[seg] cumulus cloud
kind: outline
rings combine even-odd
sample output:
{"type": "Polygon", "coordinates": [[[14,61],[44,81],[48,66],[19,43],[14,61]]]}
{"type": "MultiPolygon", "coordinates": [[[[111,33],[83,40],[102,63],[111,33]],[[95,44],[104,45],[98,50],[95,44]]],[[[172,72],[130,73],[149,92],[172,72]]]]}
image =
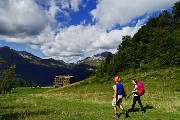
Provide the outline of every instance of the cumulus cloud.
{"type": "Polygon", "coordinates": [[[123,30],[113,30],[109,32],[104,31],[104,30],[99,28],[96,26],[92,26],[88,25],[88,26],[79,25],[75,26],[71,26],[67,28],[62,29],[56,36],[54,40],[51,41],[44,44],[41,49],[46,57],[52,57],[55,59],[63,59],[67,61],[71,60],[76,61],[83,58],[95,55],[96,54],[101,52],[106,51],[116,52],[117,50],[118,45],[120,44],[122,40],[122,36],[129,35],[133,36],[144,23],[140,20],[135,27],[125,27],[121,29],[123,30]]]}
{"type": "Polygon", "coordinates": [[[125,25],[130,22],[134,19],[138,17],[142,16],[146,14],[148,15],[159,10],[167,8],[172,7],[175,2],[180,1],[178,0],[132,0],[99,0],[98,5],[97,3],[96,9],[92,10],[91,13],[93,17],[93,19],[97,21],[97,25],[102,28],[109,29],[113,28],[116,24],[125,25]]]}
{"type": "Polygon", "coordinates": [[[82,0],[57,0],[57,2],[59,2],[61,6],[62,9],[70,9],[76,12],[79,11],[79,5],[81,4],[82,0]]]}
{"type": "Polygon", "coordinates": [[[19,36],[15,37],[5,36],[0,35],[0,39],[5,41],[8,42],[12,42],[16,43],[25,44],[32,46],[33,46],[32,48],[35,48],[34,46],[36,46],[36,48],[37,50],[37,46],[40,46],[47,42],[48,42],[54,39],[55,38],[54,33],[51,27],[48,25],[49,26],[45,26],[44,30],[38,35],[34,36],[22,36],[24,37],[19,36]]]}
{"type": "MultiPolygon", "coordinates": [[[[66,10],[62,10],[65,9],[71,9],[74,11],[79,11],[78,7],[81,2],[81,0],[53,0],[46,0],[42,2],[43,1],[36,0],[36,2],[33,0],[4,0],[0,1],[0,37],[3,38],[10,38],[5,40],[10,40],[11,42],[26,43],[27,43],[27,41],[26,41],[28,37],[32,38],[36,37],[42,33],[49,25],[52,27],[53,31],[57,31],[54,29],[56,29],[61,26],[61,20],[60,22],[56,20],[56,16],[58,12],[62,14],[68,18],[70,16],[69,15],[66,10]],[[35,3],[39,1],[40,4],[44,4],[49,5],[49,9],[48,10],[44,9],[37,4],[35,3]],[[65,5],[65,1],[67,1],[67,2],[65,5]],[[68,7],[65,7],[66,5],[67,4],[68,7]],[[16,39],[18,40],[16,42],[15,38],[16,39]],[[26,39],[26,40],[22,40],[25,39],[26,39]]],[[[29,42],[34,44],[33,39],[29,41],[29,42]]]]}
{"type": "Polygon", "coordinates": [[[82,1],[83,0],[71,0],[70,3],[72,8],[75,12],[79,11],[79,6],[82,1]]]}
{"type": "Polygon", "coordinates": [[[43,11],[39,9],[38,5],[33,2],[31,1],[33,0],[20,0],[16,1],[8,0],[4,0],[0,1],[0,35],[2,36],[17,37],[34,36],[40,34],[43,30],[44,29],[47,22],[47,20],[43,11]]]}
{"type": "Polygon", "coordinates": [[[71,26],[67,28],[61,29],[59,33],[56,35],[55,39],[50,42],[47,43],[41,48],[43,52],[46,56],[52,56],[52,55],[56,57],[67,58],[77,56],[84,56],[84,53],[86,53],[88,54],[91,49],[92,45],[91,45],[93,41],[97,38],[102,31],[101,30],[97,30],[94,26],[85,26],[79,25],[77,26],[71,26]]]}
{"type": "MultiPolygon", "coordinates": [[[[66,3],[64,7],[63,1],[59,0],[43,0],[45,1],[37,0],[16,0],[18,1],[12,0],[2,0],[0,3],[0,38],[8,42],[22,43],[26,44],[39,45],[47,41],[48,37],[43,37],[47,34],[51,33],[53,34],[58,31],[61,26],[61,20],[60,22],[56,20],[56,16],[58,12],[62,14],[68,18],[69,14],[64,10],[66,5],[66,3]],[[40,6],[40,5],[44,5],[49,6],[49,9],[45,9],[40,6]]],[[[81,0],[66,0],[67,2],[67,9],[71,9],[75,11],[78,11],[78,7],[81,2],[81,0]],[[72,7],[70,8],[68,7],[70,6],[72,7]]],[[[36,47],[31,47],[34,48],[36,47]]]]}

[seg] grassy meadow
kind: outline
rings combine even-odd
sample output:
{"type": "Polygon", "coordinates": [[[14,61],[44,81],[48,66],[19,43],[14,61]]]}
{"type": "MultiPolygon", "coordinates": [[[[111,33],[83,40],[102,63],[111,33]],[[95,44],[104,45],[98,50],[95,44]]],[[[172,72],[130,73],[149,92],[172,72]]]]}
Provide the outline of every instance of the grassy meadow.
{"type": "MultiPolygon", "coordinates": [[[[99,82],[93,77],[81,82],[73,84],[64,88],[52,89],[39,88],[35,89],[17,89],[13,90],[13,93],[5,95],[0,95],[0,120],[113,120],[113,107],[111,106],[111,102],[113,94],[113,78],[109,80],[105,79],[98,80],[99,82]]],[[[143,115],[137,102],[135,112],[129,112],[129,118],[125,118],[122,114],[119,119],[124,120],[124,119],[129,120],[180,120],[180,68],[166,68],[168,69],[151,70],[145,71],[139,70],[133,71],[127,71],[118,74],[122,77],[122,82],[128,95],[130,92],[133,88],[131,81],[132,78],[136,78],[144,83],[146,92],[141,98],[144,108],[145,106],[146,111],[143,115]]],[[[128,99],[123,101],[123,105],[126,110],[131,107],[133,96],[128,99]]],[[[118,109],[120,114],[121,111],[118,109]]]]}

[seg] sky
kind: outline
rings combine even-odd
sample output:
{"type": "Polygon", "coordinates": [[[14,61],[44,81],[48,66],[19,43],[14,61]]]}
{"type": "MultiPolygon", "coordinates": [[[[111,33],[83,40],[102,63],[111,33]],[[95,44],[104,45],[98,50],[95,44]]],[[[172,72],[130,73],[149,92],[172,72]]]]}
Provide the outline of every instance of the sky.
{"type": "Polygon", "coordinates": [[[155,17],[164,10],[170,10],[178,0],[0,0],[0,47],[4,46],[8,46],[16,50],[20,51],[24,50],[44,59],[51,58],[58,60],[63,60],[69,63],[76,62],[83,59],[106,51],[116,53],[118,45],[122,42],[122,36],[128,35],[133,36],[142,26],[146,24],[149,19],[155,17]]]}

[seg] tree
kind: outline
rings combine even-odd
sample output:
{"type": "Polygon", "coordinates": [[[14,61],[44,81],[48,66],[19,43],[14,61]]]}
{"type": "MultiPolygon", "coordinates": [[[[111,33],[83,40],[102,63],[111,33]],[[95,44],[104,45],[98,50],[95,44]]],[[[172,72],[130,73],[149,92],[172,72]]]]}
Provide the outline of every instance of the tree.
{"type": "Polygon", "coordinates": [[[128,47],[131,43],[131,36],[127,35],[122,37],[122,42],[119,46],[117,50],[120,50],[126,47],[127,45],[128,47]]]}
{"type": "Polygon", "coordinates": [[[104,76],[104,72],[105,74],[104,69],[105,60],[104,60],[102,61],[101,62],[97,68],[95,72],[96,77],[100,77],[104,76]]]}
{"type": "Polygon", "coordinates": [[[3,59],[1,57],[0,60],[0,66],[3,62],[3,59]]]}
{"type": "MultiPolygon", "coordinates": [[[[0,92],[3,93],[10,92],[14,85],[14,82],[13,82],[15,75],[15,70],[16,66],[14,64],[10,66],[11,67],[7,66],[3,69],[5,70],[2,70],[1,74],[0,75],[1,75],[0,84],[0,92]]],[[[0,59],[0,63],[2,64],[2,59],[0,59]]]]}
{"type": "Polygon", "coordinates": [[[174,16],[173,15],[175,22],[176,22],[180,23],[180,2],[179,2],[175,3],[175,4],[173,8],[173,11],[172,12],[174,16]]]}
{"type": "Polygon", "coordinates": [[[172,14],[170,13],[166,10],[161,13],[157,18],[153,18],[148,21],[146,25],[142,26],[138,31],[133,37],[127,35],[122,37],[122,43],[118,46],[117,53],[111,59],[107,58],[107,60],[102,62],[100,67],[97,69],[97,73],[101,73],[98,75],[106,74],[110,76],[110,75],[114,75],[121,71],[125,70],[126,69],[132,69],[141,68],[141,69],[165,67],[174,66],[179,66],[180,64],[180,31],[180,2],[177,2],[173,8],[172,14]]]}
{"type": "Polygon", "coordinates": [[[101,77],[104,76],[104,75],[109,73],[109,70],[110,72],[112,68],[110,64],[110,63],[112,59],[113,58],[112,53],[108,53],[108,55],[105,60],[104,59],[98,67],[96,71],[96,75],[97,77],[101,77]]]}

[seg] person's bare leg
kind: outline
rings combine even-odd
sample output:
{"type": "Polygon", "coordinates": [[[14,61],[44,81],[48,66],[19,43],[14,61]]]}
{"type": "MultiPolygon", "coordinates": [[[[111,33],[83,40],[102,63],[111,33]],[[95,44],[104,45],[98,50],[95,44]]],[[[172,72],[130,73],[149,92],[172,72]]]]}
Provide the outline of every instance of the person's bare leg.
{"type": "Polygon", "coordinates": [[[121,106],[123,105],[119,105],[120,109],[123,110],[125,109],[121,106]]]}
{"type": "Polygon", "coordinates": [[[114,110],[115,114],[117,114],[117,107],[115,105],[114,110]]]}
{"type": "Polygon", "coordinates": [[[114,110],[115,114],[113,117],[118,118],[117,108],[118,107],[114,106],[114,110]]]}
{"type": "Polygon", "coordinates": [[[119,105],[121,106],[119,106],[125,116],[126,112],[121,104],[119,105]]]}

